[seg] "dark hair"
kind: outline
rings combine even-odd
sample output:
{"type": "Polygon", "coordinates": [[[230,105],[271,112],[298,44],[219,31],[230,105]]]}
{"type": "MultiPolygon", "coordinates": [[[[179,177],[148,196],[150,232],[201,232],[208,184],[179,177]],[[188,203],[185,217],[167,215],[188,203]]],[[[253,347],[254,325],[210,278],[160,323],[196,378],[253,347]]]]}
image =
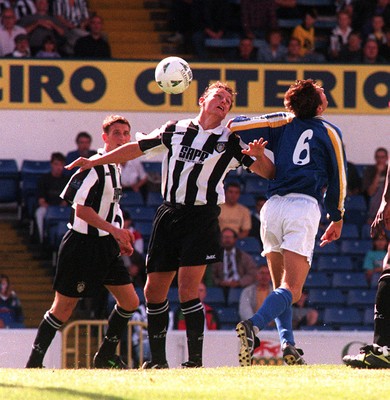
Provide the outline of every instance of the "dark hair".
{"type": "Polygon", "coordinates": [[[237,232],[233,229],[229,227],[225,227],[223,230],[222,228],[221,235],[225,232],[228,231],[232,232],[235,239],[239,238],[238,237],[238,236],[237,232]]]}
{"type": "Polygon", "coordinates": [[[90,140],[91,141],[92,141],[92,137],[88,132],[82,131],[83,132],[79,132],[76,137],[76,142],[77,144],[80,138],[85,138],[90,140]]]}
{"type": "Polygon", "coordinates": [[[232,181],[228,183],[225,186],[225,190],[226,190],[231,187],[235,187],[240,189],[241,192],[241,186],[239,182],[235,181],[232,181]]]}
{"type": "Polygon", "coordinates": [[[55,152],[51,154],[51,158],[50,161],[51,163],[55,161],[59,161],[65,164],[66,159],[64,155],[60,152],[55,152]]]}
{"type": "Polygon", "coordinates": [[[129,128],[130,129],[131,128],[130,124],[127,119],[122,116],[118,115],[109,115],[104,119],[102,127],[103,127],[103,131],[107,134],[108,133],[111,126],[116,123],[119,123],[127,125],[129,128]]]}
{"type": "Polygon", "coordinates": [[[284,102],[285,108],[289,111],[295,114],[296,117],[303,119],[312,118],[317,115],[317,109],[322,103],[320,95],[317,89],[321,87],[312,79],[305,80],[297,80],[287,91],[285,95],[284,102]]]}

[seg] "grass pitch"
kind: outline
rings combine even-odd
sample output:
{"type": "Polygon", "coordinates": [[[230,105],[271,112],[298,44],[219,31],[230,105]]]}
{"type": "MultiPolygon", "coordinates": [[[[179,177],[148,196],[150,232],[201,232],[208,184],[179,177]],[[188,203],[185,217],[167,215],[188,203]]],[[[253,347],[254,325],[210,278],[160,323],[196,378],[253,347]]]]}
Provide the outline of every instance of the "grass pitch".
{"type": "Polygon", "coordinates": [[[153,400],[224,400],[235,399],[272,400],[287,399],[292,400],[331,399],[376,400],[387,397],[390,390],[390,369],[380,370],[356,370],[343,366],[314,365],[310,366],[255,366],[248,368],[237,367],[190,369],[108,371],[110,370],[54,370],[0,369],[0,399],[13,400],[75,399],[80,400],[126,399],[153,400]]]}

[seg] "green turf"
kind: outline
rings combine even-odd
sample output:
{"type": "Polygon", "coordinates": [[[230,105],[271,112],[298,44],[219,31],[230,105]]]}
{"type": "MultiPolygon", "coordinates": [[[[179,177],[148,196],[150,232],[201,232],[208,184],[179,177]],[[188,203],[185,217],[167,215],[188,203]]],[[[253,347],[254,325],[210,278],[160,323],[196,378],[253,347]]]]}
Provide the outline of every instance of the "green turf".
{"type": "Polygon", "coordinates": [[[390,370],[356,370],[343,366],[315,365],[311,366],[258,366],[247,368],[208,368],[188,370],[177,369],[145,371],[139,370],[118,371],[96,370],[52,370],[0,369],[0,399],[9,400],[78,399],[76,400],[88,399],[100,400],[104,399],[177,400],[199,400],[234,399],[273,400],[286,399],[293,400],[328,399],[375,400],[387,398],[390,388],[390,370]]]}

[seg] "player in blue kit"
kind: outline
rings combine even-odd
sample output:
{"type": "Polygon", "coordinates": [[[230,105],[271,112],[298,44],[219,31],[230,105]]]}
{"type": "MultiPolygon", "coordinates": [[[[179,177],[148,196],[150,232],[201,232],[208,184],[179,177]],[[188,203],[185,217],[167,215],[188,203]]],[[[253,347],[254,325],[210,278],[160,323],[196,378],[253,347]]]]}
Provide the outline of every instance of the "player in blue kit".
{"type": "Polygon", "coordinates": [[[343,224],[344,202],[346,191],[346,162],[340,129],[321,118],[328,104],[324,90],[312,79],[296,81],[287,91],[284,100],[284,104],[288,112],[280,112],[252,118],[239,116],[229,122],[228,126],[234,133],[238,133],[245,141],[252,141],[256,138],[262,138],[268,142],[267,148],[274,153],[276,172],[275,179],[269,181],[268,199],[261,211],[261,237],[264,249],[262,254],[266,256],[275,290],[268,296],[260,309],[249,319],[238,323],[236,330],[241,343],[239,361],[241,366],[251,366],[256,335],[274,319],[278,328],[284,360],[287,364],[305,364],[302,350],[296,348],[292,328],[292,304],[299,300],[310,266],[321,215],[319,204],[323,202],[331,222],[321,238],[321,247],[340,237],[343,224]]]}

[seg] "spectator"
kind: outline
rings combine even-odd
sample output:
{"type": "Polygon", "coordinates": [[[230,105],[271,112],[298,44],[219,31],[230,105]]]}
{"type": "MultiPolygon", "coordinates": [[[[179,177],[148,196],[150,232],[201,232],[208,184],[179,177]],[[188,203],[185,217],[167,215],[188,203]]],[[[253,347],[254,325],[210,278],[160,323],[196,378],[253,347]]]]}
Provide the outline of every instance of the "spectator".
{"type": "Polygon", "coordinates": [[[371,165],[365,168],[363,175],[363,181],[362,188],[368,202],[369,209],[368,214],[368,219],[367,223],[371,224],[372,223],[381,202],[382,195],[386,176],[388,156],[388,152],[386,148],[381,147],[376,149],[374,157],[375,159],[375,165],[371,165]]]}
{"type": "Polygon", "coordinates": [[[49,205],[66,206],[67,202],[59,197],[68,181],[68,177],[64,173],[65,158],[63,154],[58,152],[56,153],[52,153],[50,163],[51,167],[51,171],[40,178],[38,182],[38,188],[37,192],[38,202],[38,207],[35,212],[35,218],[39,236],[40,243],[43,243],[44,237],[44,219],[49,205]]]}
{"type": "Polygon", "coordinates": [[[367,252],[364,259],[363,265],[363,269],[365,272],[368,283],[371,284],[372,276],[376,273],[382,272],[383,266],[383,260],[386,255],[388,246],[388,241],[385,235],[381,234],[377,234],[373,239],[372,244],[373,245],[372,249],[367,252]]]}
{"type": "Polygon", "coordinates": [[[90,17],[86,0],[53,0],[52,4],[53,16],[55,16],[67,30],[65,36],[66,42],[63,48],[64,52],[69,56],[72,56],[74,52],[74,46],[78,39],[88,35],[87,28],[88,22],[90,17]]]}
{"type": "Polygon", "coordinates": [[[337,16],[337,23],[336,27],[332,30],[331,34],[329,52],[329,56],[331,60],[335,60],[339,58],[340,51],[348,45],[348,38],[352,31],[351,21],[351,17],[347,11],[340,11],[337,16]]]}
{"type": "Polygon", "coordinates": [[[255,208],[251,213],[251,225],[252,225],[251,229],[248,236],[255,237],[261,241],[260,234],[260,212],[267,199],[265,196],[258,196],[256,199],[255,208]]]}
{"type": "Polygon", "coordinates": [[[9,278],[6,274],[0,274],[0,328],[9,328],[13,329],[18,328],[24,328],[23,319],[23,314],[20,300],[12,289],[9,278]]]}
{"type": "Polygon", "coordinates": [[[148,192],[148,176],[144,168],[141,160],[139,158],[132,160],[128,161],[121,165],[121,178],[122,188],[126,191],[141,192],[145,202],[148,192]]]}
{"type": "Polygon", "coordinates": [[[292,37],[297,38],[300,42],[301,46],[301,50],[300,55],[305,58],[305,62],[321,62],[325,61],[323,55],[316,53],[315,48],[315,30],[314,25],[317,19],[318,15],[316,9],[307,9],[304,15],[302,24],[295,27],[292,33],[292,37]]]}
{"type": "Polygon", "coordinates": [[[226,297],[227,298],[229,288],[240,287],[246,287],[254,282],[256,273],[256,265],[254,260],[251,255],[243,251],[236,247],[237,240],[238,238],[236,232],[230,228],[224,228],[221,233],[221,242],[224,253],[222,262],[218,262],[211,264],[214,285],[224,288],[226,297]]]}
{"type": "Polygon", "coordinates": [[[282,33],[279,29],[271,29],[266,35],[266,41],[262,41],[259,47],[257,55],[257,60],[260,62],[282,62],[285,58],[287,54],[287,49],[282,43],[283,38],[282,33]]]}
{"type": "Polygon", "coordinates": [[[384,25],[384,20],[382,15],[374,15],[371,19],[371,27],[370,32],[367,37],[367,39],[371,39],[376,40],[379,48],[383,45],[386,44],[387,40],[384,30],[385,24],[384,25]]]}
{"type": "Polygon", "coordinates": [[[284,60],[283,61],[291,63],[299,63],[303,62],[303,58],[301,55],[301,43],[297,38],[293,37],[291,37],[289,41],[287,49],[287,53],[284,60]]]}
{"type": "Polygon", "coordinates": [[[257,51],[254,45],[254,43],[253,39],[245,37],[240,38],[240,39],[238,48],[235,50],[232,61],[241,62],[255,62],[257,57],[256,52],[257,54],[257,51]]]}
{"type": "Polygon", "coordinates": [[[26,30],[20,26],[16,25],[16,19],[15,14],[12,8],[5,8],[1,15],[0,38],[0,57],[2,57],[13,52],[15,48],[15,39],[18,35],[22,34],[26,34],[26,30]]]}
{"type": "Polygon", "coordinates": [[[14,51],[11,53],[6,54],[4,57],[9,58],[30,58],[31,56],[31,52],[29,44],[28,37],[26,34],[19,34],[14,38],[15,46],[14,51]]]}
{"type": "Polygon", "coordinates": [[[190,52],[191,46],[191,37],[193,29],[192,22],[192,8],[193,0],[176,0],[172,2],[170,13],[170,21],[171,27],[174,33],[167,38],[167,42],[174,43],[179,45],[184,44],[184,52],[190,52]]]}
{"type": "Polygon", "coordinates": [[[20,25],[25,28],[28,34],[32,53],[34,55],[41,49],[44,39],[50,34],[55,37],[59,48],[65,43],[65,38],[66,28],[56,17],[49,15],[48,11],[49,7],[48,0],[35,0],[36,13],[31,15],[27,15],[21,18],[19,22],[20,25]]]}
{"type": "Polygon", "coordinates": [[[84,132],[79,132],[76,137],[76,141],[77,149],[73,151],[68,152],[67,156],[66,157],[66,164],[68,164],[80,157],[83,157],[88,158],[95,154],[96,154],[96,150],[91,150],[92,138],[92,137],[89,133],[82,131],[84,132]]]}
{"type": "Polygon", "coordinates": [[[348,37],[348,41],[346,46],[340,50],[338,58],[335,60],[344,63],[350,63],[352,64],[361,63],[363,56],[362,41],[360,32],[356,31],[352,31],[348,37]]]}
{"type": "Polygon", "coordinates": [[[351,196],[353,195],[357,195],[361,194],[362,186],[362,180],[360,175],[354,163],[348,161],[347,164],[347,195],[351,196]]]}
{"type": "Polygon", "coordinates": [[[247,237],[251,228],[251,221],[250,210],[245,206],[239,203],[239,200],[241,192],[240,184],[236,182],[231,182],[225,185],[225,203],[220,205],[221,211],[219,218],[220,229],[223,229],[227,227],[231,228],[237,234],[238,238],[242,238],[247,237]]]}
{"type": "MultiPolygon", "coordinates": [[[[251,317],[261,306],[266,298],[273,290],[271,278],[269,269],[266,264],[262,264],[257,267],[255,279],[254,283],[244,288],[241,293],[239,303],[239,314],[241,319],[245,320],[251,317]]],[[[272,325],[274,324],[272,321],[272,325]]]]}
{"type": "Polygon", "coordinates": [[[245,35],[250,38],[255,39],[255,38],[264,39],[268,30],[277,28],[277,17],[276,13],[277,7],[275,0],[241,0],[240,2],[241,8],[240,6],[242,28],[245,35]]]}
{"type": "Polygon", "coordinates": [[[205,44],[205,40],[209,38],[212,39],[222,39],[226,33],[226,26],[228,19],[228,3],[224,0],[193,0],[192,26],[197,27],[192,36],[192,43],[195,56],[200,59],[207,59],[208,55],[205,44]]]}
{"type": "Polygon", "coordinates": [[[61,58],[61,56],[58,52],[57,49],[57,45],[54,37],[50,35],[44,39],[42,49],[37,52],[35,56],[37,58],[61,58]]]}
{"type": "Polygon", "coordinates": [[[379,54],[379,47],[377,41],[374,39],[367,39],[366,43],[364,45],[363,50],[363,54],[362,63],[367,64],[381,64],[385,62],[379,54]]]}
{"type": "Polygon", "coordinates": [[[136,251],[141,254],[144,254],[144,241],[141,233],[134,227],[133,220],[129,212],[128,212],[124,210],[123,213],[124,225],[124,229],[127,229],[132,233],[133,237],[133,246],[136,251]]]}
{"type": "Polygon", "coordinates": [[[74,46],[74,56],[77,58],[111,59],[111,49],[109,44],[103,33],[103,20],[99,15],[94,15],[90,20],[88,25],[90,33],[85,36],[79,38],[76,42],[74,46]]]}
{"type": "MultiPolygon", "coordinates": [[[[205,283],[201,282],[198,290],[199,298],[203,306],[205,317],[205,330],[216,330],[220,329],[220,325],[217,313],[212,307],[204,302],[207,295],[207,289],[205,283]]],[[[174,315],[174,329],[181,330],[186,330],[186,324],[184,316],[182,311],[179,306],[174,315]]]]}
{"type": "Polygon", "coordinates": [[[298,302],[294,303],[292,308],[293,314],[293,329],[299,329],[303,326],[314,326],[317,324],[319,315],[318,311],[314,309],[309,306],[309,293],[307,289],[303,289],[301,297],[298,302]]]}

